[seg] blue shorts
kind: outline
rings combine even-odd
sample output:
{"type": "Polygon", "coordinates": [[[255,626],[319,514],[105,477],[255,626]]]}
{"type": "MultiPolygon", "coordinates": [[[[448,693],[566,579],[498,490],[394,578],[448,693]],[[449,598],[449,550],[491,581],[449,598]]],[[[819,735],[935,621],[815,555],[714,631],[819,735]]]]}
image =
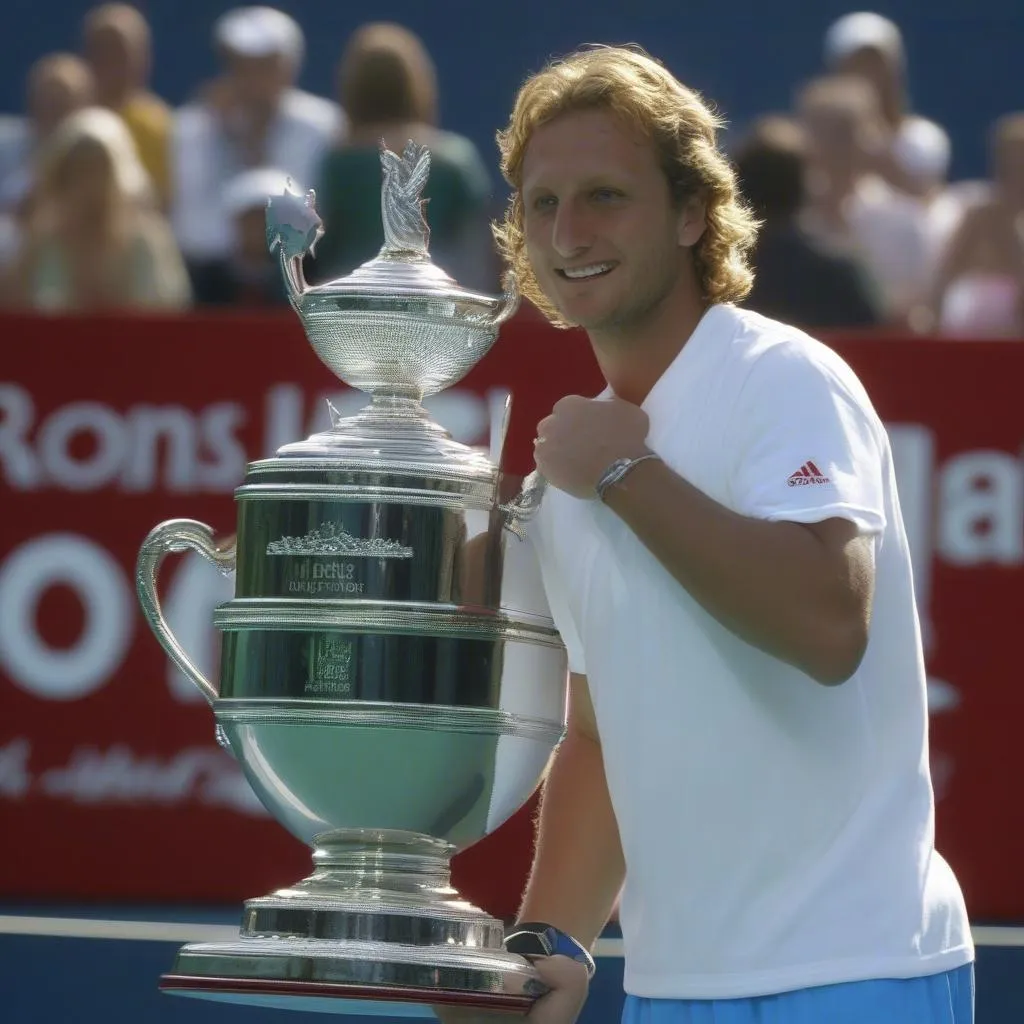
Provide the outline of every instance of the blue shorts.
{"type": "Polygon", "coordinates": [[[715,1000],[649,999],[627,995],[623,1011],[622,1024],[974,1024],[974,971],[972,963],[947,972],[912,979],[863,981],[815,987],[763,997],[715,1000]]]}

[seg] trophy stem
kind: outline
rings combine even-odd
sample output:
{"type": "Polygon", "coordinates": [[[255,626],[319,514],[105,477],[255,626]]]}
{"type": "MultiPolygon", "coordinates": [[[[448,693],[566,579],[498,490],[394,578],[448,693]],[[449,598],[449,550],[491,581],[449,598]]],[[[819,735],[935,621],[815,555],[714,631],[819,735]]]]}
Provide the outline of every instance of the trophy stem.
{"type": "Polygon", "coordinates": [[[315,870],[309,880],[330,878],[332,887],[349,882],[361,889],[369,885],[400,891],[427,889],[436,891],[449,890],[450,859],[456,849],[451,844],[429,836],[412,833],[381,831],[376,832],[356,829],[338,831],[319,837],[314,846],[313,859],[315,870]]]}
{"type": "Polygon", "coordinates": [[[377,392],[372,395],[372,401],[368,409],[372,410],[373,414],[385,416],[389,419],[428,419],[428,414],[422,403],[422,391],[410,388],[405,392],[390,385],[386,393],[377,392]]]}
{"type": "Polygon", "coordinates": [[[260,898],[247,901],[241,930],[244,937],[283,935],[340,939],[368,939],[420,944],[455,942],[493,949],[501,945],[502,924],[463,899],[450,884],[450,859],[456,847],[430,836],[404,832],[351,829],[334,832],[318,838],[314,848],[314,873],[289,887],[260,898]]]}
{"type": "Polygon", "coordinates": [[[337,429],[375,423],[385,425],[392,429],[422,425],[438,430],[421,401],[422,394],[409,395],[388,393],[370,393],[371,401],[360,409],[354,417],[344,418],[329,400],[327,404],[331,418],[332,428],[337,429]]]}

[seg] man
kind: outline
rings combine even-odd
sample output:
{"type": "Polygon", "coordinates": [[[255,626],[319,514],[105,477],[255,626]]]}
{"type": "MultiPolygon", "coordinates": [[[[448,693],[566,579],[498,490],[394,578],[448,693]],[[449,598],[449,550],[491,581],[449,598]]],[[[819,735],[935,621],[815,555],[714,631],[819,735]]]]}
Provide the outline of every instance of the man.
{"type": "Polygon", "coordinates": [[[881,117],[882,136],[873,155],[874,169],[892,186],[916,196],[927,184],[933,168],[949,159],[942,151],[950,145],[945,132],[938,124],[912,112],[907,85],[907,58],[902,33],[894,22],[874,12],[860,11],[843,15],[830,26],[824,37],[824,62],[828,74],[857,77],[875,93],[881,117]],[[917,138],[913,144],[920,149],[923,162],[910,166],[900,158],[901,141],[908,135],[917,138]],[[921,125],[927,126],[924,133],[918,132],[921,125]]]}
{"type": "Polygon", "coordinates": [[[882,297],[887,321],[902,327],[910,310],[919,302],[935,259],[928,249],[925,208],[907,199],[907,192],[895,189],[877,172],[875,152],[882,138],[880,111],[874,90],[858,77],[835,75],[812,80],[801,89],[796,100],[800,121],[808,141],[811,188],[802,220],[804,228],[826,246],[850,253],[865,266],[882,297]]]}
{"type": "Polygon", "coordinates": [[[122,3],[105,3],[87,12],[83,29],[85,56],[95,76],[98,102],[119,114],[125,122],[133,138],[141,161],[154,184],[161,204],[167,206],[170,194],[168,148],[172,115],[170,107],[150,91],[148,86],[152,61],[152,45],[149,23],[135,7],[122,3]]]}
{"type": "Polygon", "coordinates": [[[177,238],[196,278],[203,272],[205,262],[227,258],[234,239],[231,215],[222,202],[229,182],[246,170],[263,167],[279,168],[290,174],[297,189],[314,187],[324,155],[344,130],[344,116],[335,103],[295,87],[305,51],[302,29],[289,15],[268,6],[236,7],[219,18],[214,27],[215,44],[223,64],[223,73],[206,87],[201,98],[177,111],[172,139],[172,220],[177,238]]]}
{"type": "Polygon", "coordinates": [[[805,231],[798,220],[806,199],[807,156],[805,135],[799,125],[786,117],[770,116],[758,120],[733,153],[733,161],[743,194],[761,223],[758,241],[750,259],[755,273],[753,287],[745,302],[747,308],[808,330],[831,328],[861,328],[877,325],[883,319],[880,297],[872,286],[870,276],[853,257],[843,252],[832,252],[805,231]]]}
{"type": "Polygon", "coordinates": [[[534,865],[508,949],[533,954],[549,990],[530,1011],[532,1022],[570,1024],[588,994],[588,955],[621,889],[627,1022],[809,1022],[835,1024],[965,1024],[973,1018],[973,950],[964,901],[953,873],[933,847],[934,805],[928,770],[925,680],[910,568],[887,436],[860,383],[835,353],[793,328],[736,307],[752,285],[746,259],[756,231],[717,141],[718,122],[699,97],[642,52],[598,47],[554,63],[523,85],[500,143],[503,171],[515,192],[497,240],[526,293],[555,324],[585,328],[609,387],[597,400],[567,396],[538,427],[535,464],[548,483],[533,531],[553,615],[565,641],[572,673],[568,730],[546,777],[534,865]]]}

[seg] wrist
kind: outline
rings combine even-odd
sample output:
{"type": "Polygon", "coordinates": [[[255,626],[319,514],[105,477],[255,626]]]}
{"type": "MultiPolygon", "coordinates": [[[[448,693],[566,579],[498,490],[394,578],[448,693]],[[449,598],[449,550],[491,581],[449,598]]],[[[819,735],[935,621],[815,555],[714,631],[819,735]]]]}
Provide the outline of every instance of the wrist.
{"type": "Polygon", "coordinates": [[[507,951],[528,957],[562,955],[574,960],[586,968],[589,979],[593,977],[596,970],[596,965],[590,953],[582,943],[551,925],[543,922],[525,922],[514,925],[506,936],[503,943],[507,951]]]}

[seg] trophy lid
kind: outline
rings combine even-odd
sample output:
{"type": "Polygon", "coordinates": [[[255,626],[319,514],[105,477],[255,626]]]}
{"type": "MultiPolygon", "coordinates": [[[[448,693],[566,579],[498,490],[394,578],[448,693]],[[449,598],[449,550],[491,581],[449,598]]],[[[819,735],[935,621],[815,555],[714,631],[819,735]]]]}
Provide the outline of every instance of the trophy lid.
{"type": "Polygon", "coordinates": [[[384,241],[378,255],[342,278],[311,286],[305,282],[302,263],[324,233],[312,189],[303,196],[289,188],[268,200],[266,217],[268,246],[277,253],[290,300],[317,355],[344,382],[371,395],[373,401],[357,415],[342,419],[333,412],[331,429],[280,449],[275,460],[254,464],[253,472],[280,472],[279,461],[287,461],[293,474],[305,468],[318,473],[327,463],[335,470],[412,473],[438,480],[493,482],[497,471],[485,454],[453,440],[422,408],[422,398],[451,386],[465,375],[492,346],[501,324],[517,310],[520,296],[511,276],[502,296],[491,296],[461,288],[428,254],[429,231],[421,197],[430,169],[430,150],[409,141],[400,157],[381,144],[382,184],[381,209],[384,241]]]}
{"type": "Polygon", "coordinates": [[[467,314],[476,305],[483,316],[494,304],[494,298],[459,287],[453,278],[433,262],[429,254],[429,227],[423,212],[422,191],[429,177],[430,154],[428,149],[409,140],[401,157],[381,146],[380,156],[383,174],[381,209],[384,241],[379,254],[347,275],[309,288],[307,294],[311,296],[357,299],[370,304],[379,311],[390,304],[400,310],[405,308],[405,300],[417,297],[459,301],[467,314]]]}
{"type": "Polygon", "coordinates": [[[381,146],[382,181],[381,208],[384,242],[377,256],[341,278],[311,286],[304,280],[302,260],[313,252],[325,229],[316,211],[314,190],[302,196],[290,189],[269,199],[266,213],[268,245],[278,256],[290,300],[316,353],[341,380],[372,395],[402,395],[418,399],[454,384],[489,350],[502,323],[518,309],[519,297],[514,280],[509,276],[504,294],[495,297],[462,288],[432,261],[428,250],[429,232],[420,195],[430,173],[430,150],[409,141],[401,157],[381,146]]]}

